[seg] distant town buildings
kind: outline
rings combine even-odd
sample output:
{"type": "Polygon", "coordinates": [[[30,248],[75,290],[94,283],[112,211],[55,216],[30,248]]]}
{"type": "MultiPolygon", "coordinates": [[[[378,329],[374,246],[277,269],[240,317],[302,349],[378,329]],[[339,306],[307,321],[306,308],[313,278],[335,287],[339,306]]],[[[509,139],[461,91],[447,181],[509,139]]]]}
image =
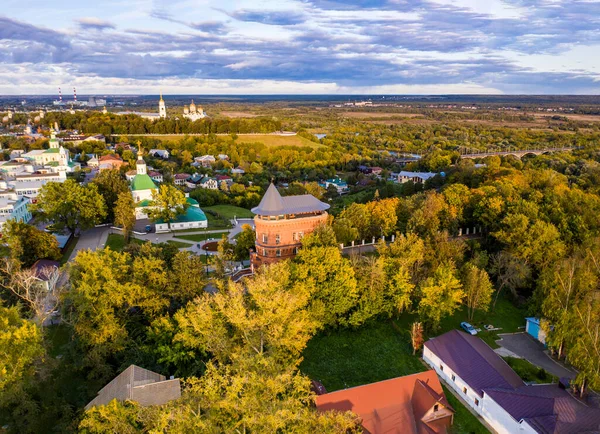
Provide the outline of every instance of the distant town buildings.
{"type": "Polygon", "coordinates": [[[417,184],[422,184],[429,179],[430,179],[437,175],[436,173],[428,172],[415,172],[401,171],[395,177],[398,183],[405,183],[411,181],[417,184]]]}
{"type": "Polygon", "coordinates": [[[9,220],[14,220],[27,223],[31,220],[32,216],[27,206],[31,203],[28,197],[22,195],[18,195],[15,190],[2,190],[0,193],[0,233],[1,235],[5,223],[9,220]]]}
{"type": "Polygon", "coordinates": [[[339,194],[343,194],[348,192],[349,188],[347,183],[339,178],[331,178],[333,179],[328,179],[319,184],[323,188],[327,189],[331,186],[334,186],[339,194]]]}
{"type": "Polygon", "coordinates": [[[161,158],[167,160],[168,158],[169,160],[170,154],[168,150],[160,149],[152,149],[147,153],[150,155],[161,158]]]}
{"type": "Polygon", "coordinates": [[[203,110],[201,106],[196,106],[192,99],[192,101],[189,107],[188,106],[184,106],[183,117],[192,121],[195,121],[207,117],[206,113],[203,110]]]}
{"type": "Polygon", "coordinates": [[[256,251],[251,253],[251,265],[253,269],[265,264],[269,264],[295,256],[301,245],[302,238],[310,233],[318,226],[326,224],[328,216],[327,210],[331,206],[320,201],[310,194],[282,197],[274,185],[271,183],[259,205],[251,210],[256,215],[254,219],[256,231],[256,251]]]}
{"type": "Polygon", "coordinates": [[[211,155],[204,155],[199,157],[195,157],[194,160],[196,165],[200,165],[203,167],[208,168],[212,167],[212,166],[216,161],[215,157],[211,155]]]}

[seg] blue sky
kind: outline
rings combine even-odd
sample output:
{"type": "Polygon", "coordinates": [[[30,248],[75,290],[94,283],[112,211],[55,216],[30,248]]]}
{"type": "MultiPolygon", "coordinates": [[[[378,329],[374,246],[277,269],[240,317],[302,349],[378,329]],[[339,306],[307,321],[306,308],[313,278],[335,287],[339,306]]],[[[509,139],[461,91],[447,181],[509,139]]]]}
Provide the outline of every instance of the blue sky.
{"type": "Polygon", "coordinates": [[[74,85],[80,93],[114,93],[231,94],[393,94],[496,93],[600,94],[600,0],[289,0],[95,0],[2,0],[0,15],[0,94],[54,93],[60,85],[67,94],[74,85]]]}

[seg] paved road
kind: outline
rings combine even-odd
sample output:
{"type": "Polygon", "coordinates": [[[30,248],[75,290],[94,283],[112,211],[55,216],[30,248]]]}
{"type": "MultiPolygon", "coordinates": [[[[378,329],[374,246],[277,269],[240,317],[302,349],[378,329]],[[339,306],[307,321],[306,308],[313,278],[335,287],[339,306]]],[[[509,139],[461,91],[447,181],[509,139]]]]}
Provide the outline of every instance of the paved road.
{"type": "Polygon", "coordinates": [[[501,339],[496,343],[507,349],[530,362],[536,366],[544,369],[548,372],[560,378],[562,377],[575,378],[576,374],[575,372],[566,368],[552,359],[546,354],[544,346],[526,333],[516,333],[514,334],[500,334],[501,339]]]}

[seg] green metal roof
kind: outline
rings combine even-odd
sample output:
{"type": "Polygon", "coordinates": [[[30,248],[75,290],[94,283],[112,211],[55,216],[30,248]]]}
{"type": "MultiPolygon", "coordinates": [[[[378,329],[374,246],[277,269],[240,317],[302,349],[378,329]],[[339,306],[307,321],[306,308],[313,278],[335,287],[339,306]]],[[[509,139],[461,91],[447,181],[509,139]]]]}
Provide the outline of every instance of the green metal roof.
{"type": "Polygon", "coordinates": [[[58,148],[51,148],[46,150],[45,149],[44,153],[59,153],[60,151],[60,149],[58,148]]]}
{"type": "Polygon", "coordinates": [[[138,207],[147,207],[151,205],[151,200],[147,199],[141,201],[135,206],[138,207]]]}
{"type": "MultiPolygon", "coordinates": [[[[205,214],[199,207],[191,206],[187,209],[185,214],[179,216],[170,223],[174,223],[195,222],[198,221],[206,221],[207,219],[205,214]]],[[[164,223],[164,220],[160,219],[155,223],[164,223]]]]}
{"type": "Polygon", "coordinates": [[[187,203],[193,206],[199,206],[199,202],[196,200],[190,197],[187,197],[186,199],[187,203]]]}
{"type": "Polygon", "coordinates": [[[157,189],[157,187],[151,178],[146,174],[142,175],[138,174],[133,179],[131,188],[135,191],[153,189],[157,189]]]}

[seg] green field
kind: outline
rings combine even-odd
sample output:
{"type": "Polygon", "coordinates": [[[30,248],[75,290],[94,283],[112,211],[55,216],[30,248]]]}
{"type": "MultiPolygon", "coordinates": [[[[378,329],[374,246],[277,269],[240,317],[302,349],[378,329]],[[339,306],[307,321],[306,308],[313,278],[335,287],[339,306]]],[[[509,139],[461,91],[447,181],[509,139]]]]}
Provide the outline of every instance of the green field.
{"type": "Polygon", "coordinates": [[[213,205],[215,206],[205,207],[202,209],[205,210],[214,211],[225,218],[229,219],[233,219],[234,217],[243,218],[253,218],[254,214],[250,210],[232,205],[213,205]]]}
{"type": "Polygon", "coordinates": [[[223,234],[228,234],[228,231],[221,231],[223,232],[200,234],[179,235],[175,235],[175,238],[189,241],[198,242],[213,238],[213,239],[220,240],[223,234]]]}
{"type": "Polygon", "coordinates": [[[297,135],[293,136],[264,135],[249,135],[247,136],[238,136],[235,143],[254,143],[259,142],[264,144],[268,147],[287,146],[308,146],[314,148],[318,148],[324,146],[318,143],[314,142],[297,135]]]}
{"type": "Polygon", "coordinates": [[[192,244],[175,240],[167,240],[167,243],[173,245],[178,248],[187,248],[192,247],[192,244]]]}

